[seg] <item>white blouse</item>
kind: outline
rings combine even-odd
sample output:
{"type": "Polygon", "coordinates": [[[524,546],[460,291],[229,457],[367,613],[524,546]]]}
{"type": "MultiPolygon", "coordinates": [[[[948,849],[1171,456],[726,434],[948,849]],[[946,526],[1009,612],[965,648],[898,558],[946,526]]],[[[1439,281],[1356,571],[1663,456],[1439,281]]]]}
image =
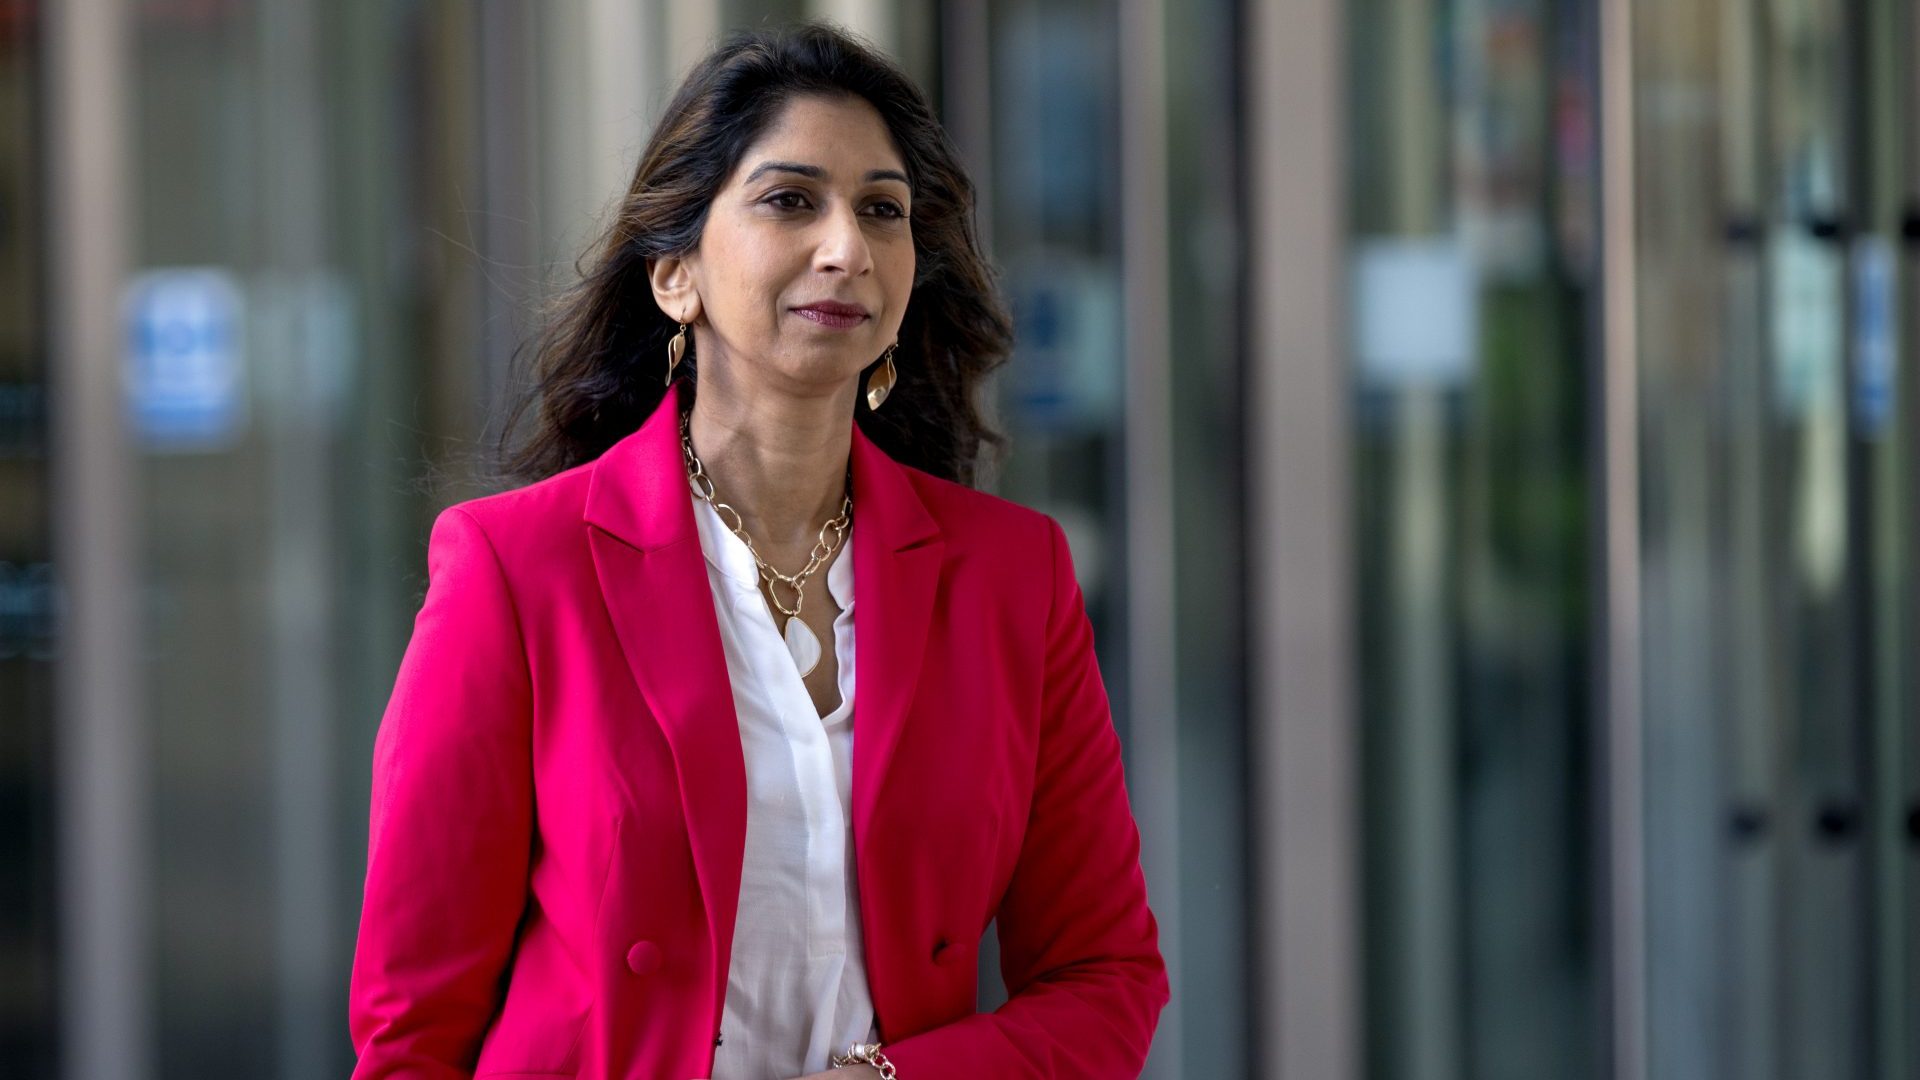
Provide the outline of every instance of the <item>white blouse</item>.
{"type": "Polygon", "coordinates": [[[745,759],[748,799],[746,836],[737,916],[712,1080],[783,1080],[830,1069],[829,1052],[844,1053],[849,1043],[874,1041],[873,1012],[866,978],[850,824],[854,670],[852,526],[825,572],[828,590],[842,610],[834,621],[831,646],[837,658],[838,705],[824,717],[818,713],[759,588],[754,556],[708,503],[690,492],[715,602],[745,759]]]}

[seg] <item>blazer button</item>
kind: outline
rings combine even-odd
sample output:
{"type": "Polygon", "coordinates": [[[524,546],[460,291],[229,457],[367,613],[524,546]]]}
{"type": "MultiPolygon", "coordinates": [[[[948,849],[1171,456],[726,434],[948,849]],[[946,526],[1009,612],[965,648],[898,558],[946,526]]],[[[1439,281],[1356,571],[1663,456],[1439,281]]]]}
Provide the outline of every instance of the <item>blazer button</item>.
{"type": "Polygon", "coordinates": [[[932,954],[932,959],[936,964],[945,965],[950,965],[957,959],[960,950],[956,948],[946,939],[942,938],[937,943],[932,954]]]}
{"type": "Polygon", "coordinates": [[[649,940],[642,940],[635,943],[627,952],[626,961],[629,968],[635,975],[645,975],[659,969],[662,959],[661,952],[658,946],[649,940]]]}

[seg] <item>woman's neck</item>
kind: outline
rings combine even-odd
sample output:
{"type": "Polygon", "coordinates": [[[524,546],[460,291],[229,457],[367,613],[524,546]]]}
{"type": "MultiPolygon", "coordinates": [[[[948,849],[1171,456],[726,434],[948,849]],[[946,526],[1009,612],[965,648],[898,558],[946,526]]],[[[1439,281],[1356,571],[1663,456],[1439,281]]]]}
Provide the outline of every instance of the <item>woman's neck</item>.
{"type": "Polygon", "coordinates": [[[826,521],[839,514],[846,491],[853,420],[851,394],[828,397],[803,397],[770,393],[741,394],[733,387],[716,387],[704,378],[690,417],[690,435],[694,450],[715,486],[717,497],[740,513],[744,528],[769,561],[789,572],[793,571],[780,563],[806,558],[826,521]]]}

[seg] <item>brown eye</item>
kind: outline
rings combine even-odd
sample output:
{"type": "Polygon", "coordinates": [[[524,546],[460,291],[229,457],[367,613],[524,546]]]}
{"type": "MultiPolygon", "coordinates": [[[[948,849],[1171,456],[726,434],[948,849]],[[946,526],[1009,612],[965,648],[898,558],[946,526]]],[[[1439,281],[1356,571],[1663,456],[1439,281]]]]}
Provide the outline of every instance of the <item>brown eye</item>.
{"type": "Polygon", "coordinates": [[[801,193],[793,191],[784,191],[773,194],[763,201],[782,209],[798,209],[803,207],[806,202],[805,198],[801,193]],[[787,202],[782,200],[795,200],[795,202],[787,202]]]}
{"type": "Polygon", "coordinates": [[[883,200],[872,205],[874,209],[881,211],[877,216],[894,219],[902,219],[908,216],[906,211],[898,204],[888,200],[883,200]]]}

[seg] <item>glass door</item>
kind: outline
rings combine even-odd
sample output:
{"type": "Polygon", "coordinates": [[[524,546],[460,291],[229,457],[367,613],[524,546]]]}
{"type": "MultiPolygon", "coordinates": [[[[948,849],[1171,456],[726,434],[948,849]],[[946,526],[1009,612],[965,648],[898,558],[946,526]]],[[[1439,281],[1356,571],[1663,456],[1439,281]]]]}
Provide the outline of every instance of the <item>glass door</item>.
{"type": "Polygon", "coordinates": [[[1584,1],[1366,0],[1348,7],[1349,103],[1348,337],[1352,370],[1358,689],[1364,828],[1367,1076],[1382,1080],[1600,1076],[1594,868],[1591,565],[1589,389],[1595,377],[1596,7],[1584,1]]]}
{"type": "Polygon", "coordinates": [[[52,943],[60,930],[54,872],[56,792],[47,778],[54,773],[57,641],[49,403],[48,254],[44,227],[51,205],[43,180],[48,170],[48,140],[37,123],[47,113],[44,41],[25,9],[0,5],[0,808],[0,966],[8,992],[0,1000],[0,1060],[24,1077],[48,1076],[56,1066],[57,957],[52,943]]]}
{"type": "Polygon", "coordinates": [[[1910,261],[1901,254],[1901,209],[1911,185],[1911,13],[1894,0],[1731,0],[1636,7],[1635,64],[1644,685],[1647,1075],[1660,1078],[1887,1078],[1909,1075],[1911,872],[1902,853],[1915,705],[1911,665],[1912,433],[1910,261]]]}

